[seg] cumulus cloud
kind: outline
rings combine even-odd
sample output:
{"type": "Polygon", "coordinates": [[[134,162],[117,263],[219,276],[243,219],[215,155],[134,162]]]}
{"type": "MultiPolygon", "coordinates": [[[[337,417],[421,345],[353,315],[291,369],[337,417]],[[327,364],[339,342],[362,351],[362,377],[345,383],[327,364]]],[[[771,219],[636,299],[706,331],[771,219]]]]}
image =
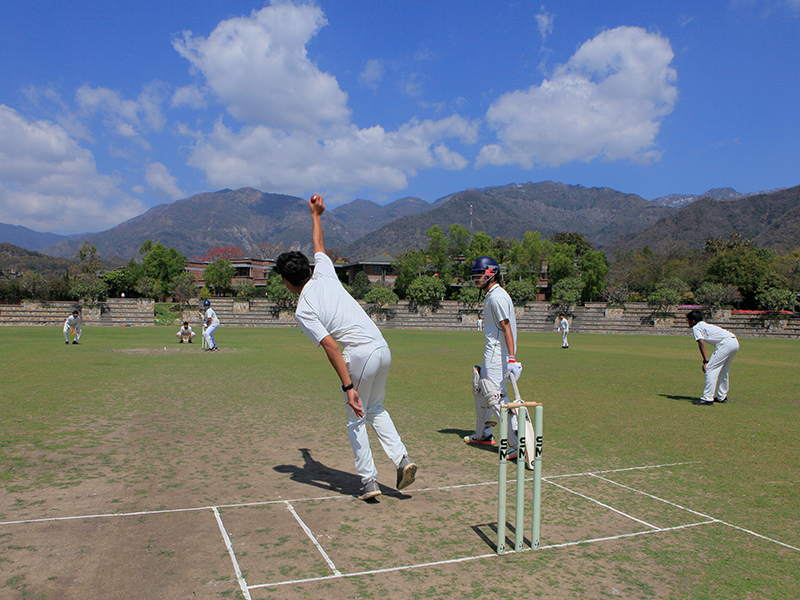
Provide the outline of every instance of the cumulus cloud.
{"type": "MultiPolygon", "coordinates": [[[[323,72],[307,57],[306,45],[326,22],[320,8],[311,4],[280,1],[245,16],[222,21],[206,39],[187,32],[173,43],[175,48],[186,59],[225,106],[229,114],[242,122],[238,130],[219,119],[211,132],[181,130],[194,141],[189,163],[203,171],[212,187],[250,186],[277,192],[296,193],[309,190],[352,191],[365,187],[390,191],[403,190],[419,168],[463,169],[468,165],[466,159],[443,143],[448,138],[475,144],[478,126],[456,115],[436,121],[415,119],[391,132],[379,126],[359,128],[351,124],[347,98],[334,76],[323,72]]],[[[380,61],[370,60],[359,78],[362,85],[373,88],[382,79],[384,66],[380,61]]],[[[407,93],[418,93],[419,85],[412,79],[406,86],[407,93]]]]}
{"type": "Polygon", "coordinates": [[[102,115],[108,128],[115,133],[127,138],[140,137],[149,132],[162,130],[166,121],[161,109],[164,93],[161,86],[157,83],[151,83],[145,87],[136,100],[124,99],[119,92],[104,87],[94,88],[85,84],[76,91],[76,101],[80,112],[84,117],[96,114],[102,115]]]}
{"type": "Polygon", "coordinates": [[[306,44],[327,21],[318,5],[277,2],[245,17],[232,18],[221,22],[206,39],[186,31],[172,45],[206,80],[210,88],[226,106],[230,114],[242,122],[255,123],[309,132],[320,133],[323,126],[348,123],[350,114],[347,105],[347,95],[340,89],[335,77],[321,71],[307,56],[306,44]]]}
{"type": "Polygon", "coordinates": [[[78,144],[60,125],[44,120],[31,121],[7,105],[0,105],[0,199],[0,222],[19,224],[42,231],[62,233],[74,233],[108,228],[143,212],[144,208],[140,202],[121,193],[116,178],[98,174],[92,153],[78,144]]]}
{"type": "Polygon", "coordinates": [[[145,179],[149,187],[159,195],[174,200],[184,198],[188,195],[177,186],[177,178],[171,175],[167,167],[161,163],[155,162],[147,165],[145,171],[145,179]]]}
{"type": "Polygon", "coordinates": [[[213,132],[197,143],[189,163],[203,170],[212,185],[233,187],[248,186],[288,193],[314,189],[354,190],[366,186],[388,191],[404,189],[408,184],[407,178],[421,168],[439,167],[449,169],[461,169],[467,166],[466,160],[439,141],[445,138],[457,138],[468,143],[474,143],[477,135],[477,125],[457,116],[435,121],[413,121],[391,133],[378,126],[361,129],[351,127],[340,135],[323,140],[304,132],[286,132],[262,125],[247,127],[237,133],[218,121],[213,132]]]}
{"type": "Polygon", "coordinates": [[[668,39],[636,27],[619,27],[602,33],[582,45],[567,63],[558,67],[551,78],[529,88],[505,94],[491,105],[486,114],[487,124],[497,132],[498,141],[481,149],[477,165],[517,164],[525,168],[541,165],[557,166],[572,161],[589,161],[599,157],[609,160],[627,160],[645,164],[660,158],[654,142],[662,119],[671,112],[677,99],[676,72],[669,66],[674,56],[668,39]]]}

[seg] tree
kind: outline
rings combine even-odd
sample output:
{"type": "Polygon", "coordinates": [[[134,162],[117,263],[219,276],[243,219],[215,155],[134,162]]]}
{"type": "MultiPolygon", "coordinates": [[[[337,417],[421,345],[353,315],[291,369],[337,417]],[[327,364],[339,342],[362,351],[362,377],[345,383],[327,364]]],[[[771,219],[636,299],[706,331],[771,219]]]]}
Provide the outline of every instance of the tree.
{"type": "Polygon", "coordinates": [[[235,269],[231,266],[230,262],[224,259],[219,259],[207,266],[203,273],[203,277],[205,284],[213,289],[215,295],[220,296],[225,294],[231,289],[231,281],[235,273],[235,269]]]}
{"type": "Polygon", "coordinates": [[[530,279],[534,284],[538,284],[542,265],[548,243],[543,242],[540,232],[526,232],[521,241],[513,241],[505,259],[508,264],[508,279],[530,279]]]}
{"type": "Polygon", "coordinates": [[[717,309],[723,306],[729,306],[733,304],[737,304],[742,301],[742,297],[737,288],[733,286],[725,286],[709,282],[704,282],[694,293],[695,300],[705,307],[713,309],[717,309]]]}
{"type": "Polygon", "coordinates": [[[470,231],[461,225],[456,223],[455,223],[448,226],[449,243],[449,254],[451,258],[456,258],[465,256],[467,251],[468,246],[471,235],[470,231]]]}
{"type": "Polygon", "coordinates": [[[767,287],[773,287],[771,279],[773,275],[771,264],[774,255],[770,250],[743,245],[738,247],[721,251],[710,260],[707,268],[709,279],[713,282],[725,285],[733,285],[738,289],[747,304],[752,306],[755,302],[755,297],[758,291],[767,287]]]}
{"type": "Polygon", "coordinates": [[[173,279],[170,294],[174,300],[179,302],[182,310],[189,299],[197,296],[198,290],[195,284],[195,278],[188,271],[184,271],[173,279]]]}
{"type": "Polygon", "coordinates": [[[654,308],[654,313],[659,314],[669,314],[680,301],[680,294],[676,291],[668,287],[661,287],[648,294],[648,305],[654,308]]]}
{"type": "Polygon", "coordinates": [[[584,283],[584,289],[582,293],[582,300],[589,301],[601,297],[606,285],[606,280],[609,269],[607,260],[604,252],[587,249],[579,258],[579,263],[580,275],[584,283]]]}
{"type": "Polygon", "coordinates": [[[244,258],[246,254],[243,248],[237,246],[221,247],[215,244],[203,257],[195,257],[196,262],[205,262],[212,263],[220,259],[231,260],[239,258],[244,258]]]}
{"type": "Polygon", "coordinates": [[[414,305],[423,306],[438,307],[440,302],[446,291],[446,287],[439,277],[424,276],[420,276],[409,286],[408,293],[408,297],[414,305]]]}
{"type": "Polygon", "coordinates": [[[269,274],[266,286],[266,295],[267,299],[274,303],[277,311],[295,311],[299,295],[289,290],[283,282],[283,278],[274,268],[269,274]]]}
{"type": "Polygon", "coordinates": [[[583,281],[579,276],[561,278],[552,288],[551,299],[551,305],[555,306],[560,312],[567,313],[573,306],[577,305],[580,300],[584,285],[583,281]]]}
{"type": "Polygon", "coordinates": [[[395,292],[401,297],[407,297],[407,291],[410,285],[420,276],[425,272],[428,261],[423,253],[419,250],[412,250],[397,257],[393,266],[397,275],[395,282],[395,292]]]}
{"type": "Polygon", "coordinates": [[[47,299],[51,288],[50,283],[41,273],[26,272],[21,279],[20,287],[26,295],[33,299],[47,299]]]}
{"type": "Polygon", "coordinates": [[[515,305],[523,305],[536,299],[537,287],[529,280],[517,280],[508,282],[504,287],[515,305]]]}
{"type": "Polygon", "coordinates": [[[800,291],[800,249],[796,249],[789,253],[776,259],[774,264],[775,270],[782,287],[790,290],[796,292],[800,291]]]}
{"type": "Polygon", "coordinates": [[[390,288],[382,286],[375,286],[366,293],[364,297],[364,301],[370,304],[372,304],[375,310],[382,310],[389,305],[396,305],[399,301],[397,294],[390,288]]]}
{"type": "Polygon", "coordinates": [[[576,255],[580,257],[588,251],[592,249],[592,245],[588,242],[583,234],[576,232],[556,232],[549,240],[555,245],[565,244],[575,247],[576,255]]]}
{"type": "Polygon", "coordinates": [[[576,265],[576,256],[575,247],[567,244],[557,244],[552,249],[548,258],[549,280],[552,287],[562,279],[578,276],[578,269],[576,265]]]}
{"type": "Polygon", "coordinates": [[[102,266],[99,254],[96,247],[88,242],[85,242],[77,252],[76,257],[79,262],[79,274],[69,281],[69,292],[72,297],[78,299],[83,298],[93,303],[106,296],[108,291],[108,285],[97,275],[102,266]]]}
{"type": "Polygon", "coordinates": [[[452,277],[451,263],[449,253],[449,243],[441,227],[437,225],[434,225],[424,233],[429,237],[429,244],[425,253],[434,270],[440,277],[449,282],[452,277]]]}
{"type": "Polygon", "coordinates": [[[756,298],[759,308],[766,311],[774,313],[778,313],[782,311],[793,311],[796,303],[796,297],[795,293],[787,289],[767,288],[758,293],[756,298]]]}
{"type": "Polygon", "coordinates": [[[351,295],[356,299],[363,299],[365,295],[371,288],[371,283],[365,271],[358,271],[354,278],[351,295]]]}
{"type": "Polygon", "coordinates": [[[162,300],[169,296],[175,280],[180,274],[186,272],[187,258],[174,248],[168,248],[159,242],[154,244],[149,240],[141,247],[140,252],[143,256],[142,262],[144,274],[154,282],[153,291],[158,300],[162,300]]]}
{"type": "Polygon", "coordinates": [[[475,285],[465,285],[460,289],[457,300],[466,307],[467,310],[475,310],[480,303],[481,299],[481,292],[475,285]]]}

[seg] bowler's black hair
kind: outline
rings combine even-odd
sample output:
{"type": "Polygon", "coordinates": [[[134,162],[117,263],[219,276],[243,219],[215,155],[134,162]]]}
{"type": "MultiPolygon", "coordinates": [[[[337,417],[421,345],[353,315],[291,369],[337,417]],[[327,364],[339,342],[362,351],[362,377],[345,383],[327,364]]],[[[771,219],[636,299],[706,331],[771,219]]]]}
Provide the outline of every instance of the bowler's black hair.
{"type": "Polygon", "coordinates": [[[304,286],[311,278],[312,273],[308,259],[305,255],[297,251],[290,251],[279,255],[276,261],[275,270],[292,285],[300,287],[304,286]]]}
{"type": "Polygon", "coordinates": [[[698,323],[704,320],[704,313],[700,310],[693,310],[686,314],[686,319],[698,323]]]}

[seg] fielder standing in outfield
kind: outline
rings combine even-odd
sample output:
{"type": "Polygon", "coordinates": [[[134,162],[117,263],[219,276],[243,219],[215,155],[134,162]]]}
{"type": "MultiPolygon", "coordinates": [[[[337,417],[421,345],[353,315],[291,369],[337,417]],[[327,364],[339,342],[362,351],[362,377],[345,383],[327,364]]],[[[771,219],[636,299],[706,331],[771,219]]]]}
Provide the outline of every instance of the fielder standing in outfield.
{"type": "Polygon", "coordinates": [[[80,314],[78,310],[73,310],[72,314],[65,321],[63,327],[63,331],[65,342],[65,344],[69,344],[69,334],[71,329],[74,330],[75,337],[72,343],[78,346],[82,331],[80,314]]]}
{"type": "Polygon", "coordinates": [[[214,331],[220,326],[220,321],[213,309],[209,300],[205,300],[203,304],[205,308],[205,325],[203,331],[203,336],[206,340],[208,351],[217,351],[218,349],[213,336],[214,331]]]}
{"type": "Polygon", "coordinates": [[[703,313],[699,310],[693,310],[686,315],[687,321],[697,342],[703,361],[702,369],[705,374],[705,385],[702,398],[693,400],[693,405],[713,406],[714,402],[727,403],[727,397],[729,389],[729,372],[732,361],[739,349],[739,342],[735,335],[720,327],[705,322],[703,313]],[[706,343],[714,344],[715,348],[710,358],[707,354],[706,343]]]}
{"type": "Polygon", "coordinates": [[[417,466],[412,462],[389,414],[382,406],[385,396],[385,389],[391,363],[391,352],[380,331],[358,303],[343,287],[336,275],[332,261],[325,253],[321,220],[325,207],[322,196],[314,194],[309,201],[313,227],[312,237],[315,254],[315,265],[312,273],[308,260],[302,253],[294,251],[281,254],[277,259],[275,267],[289,290],[300,295],[296,311],[296,321],[307,337],[314,343],[323,347],[329,361],[341,381],[342,398],[346,403],[348,433],[355,461],[355,467],[363,485],[358,499],[369,500],[381,494],[377,481],[378,474],[370,447],[366,424],[371,423],[388,457],[395,464],[397,476],[396,487],[399,491],[414,483],[417,466]]]}
{"type": "MultiPolygon", "coordinates": [[[[476,413],[476,428],[474,433],[465,438],[465,442],[479,444],[493,444],[494,440],[491,427],[493,415],[498,416],[500,403],[508,403],[505,381],[509,373],[513,373],[515,380],[519,378],[522,368],[515,360],[517,333],[515,313],[512,300],[500,284],[501,276],[498,263],[492,258],[486,256],[477,258],[472,267],[472,281],[487,294],[484,301],[484,322],[485,344],[482,365],[473,367],[473,389],[476,413]]],[[[517,415],[513,415],[509,432],[509,451],[508,458],[515,458],[517,454],[517,415]]]]}
{"type": "Polygon", "coordinates": [[[562,349],[569,348],[568,339],[569,327],[569,323],[564,314],[560,314],[558,321],[558,330],[562,335],[562,349]]]}

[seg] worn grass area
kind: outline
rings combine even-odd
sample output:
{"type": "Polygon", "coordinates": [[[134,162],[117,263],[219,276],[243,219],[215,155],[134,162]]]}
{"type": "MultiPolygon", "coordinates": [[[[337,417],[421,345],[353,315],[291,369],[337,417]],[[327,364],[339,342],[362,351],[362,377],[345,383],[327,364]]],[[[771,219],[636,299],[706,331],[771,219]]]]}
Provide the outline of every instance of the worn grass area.
{"type": "Polygon", "coordinates": [[[542,551],[470,560],[491,553],[496,527],[496,455],[492,449],[468,447],[460,440],[474,425],[470,366],[481,359],[482,333],[386,331],[394,357],[386,405],[421,472],[407,495],[391,496],[395,472],[375,441],[373,447],[386,496],[375,506],[351,499],[361,483],[354,474],[337,381],[324,356],[298,330],[218,329],[219,353],[202,353],[199,343],[179,346],[173,336],[178,327],[85,329],[81,346],[65,345],[59,328],[4,328],[0,380],[0,598],[243,597],[210,507],[217,507],[249,585],[252,598],[512,598],[520,593],[539,598],[790,598],[799,596],[800,534],[800,346],[793,340],[743,339],[732,369],[730,403],[709,408],[692,406],[703,385],[699,353],[691,337],[652,336],[570,335],[571,349],[562,351],[558,334],[521,334],[517,355],[525,367],[519,387],[524,398],[545,403],[542,551]],[[345,576],[327,580],[331,570],[287,509],[290,504],[345,576]],[[23,521],[137,513],[110,521],[102,518],[17,523],[23,521]],[[444,561],[456,562],[403,570],[408,566],[444,561]],[[688,462],[654,469],[623,469],[688,462]],[[267,586],[290,579],[306,582],[267,586]]]}

